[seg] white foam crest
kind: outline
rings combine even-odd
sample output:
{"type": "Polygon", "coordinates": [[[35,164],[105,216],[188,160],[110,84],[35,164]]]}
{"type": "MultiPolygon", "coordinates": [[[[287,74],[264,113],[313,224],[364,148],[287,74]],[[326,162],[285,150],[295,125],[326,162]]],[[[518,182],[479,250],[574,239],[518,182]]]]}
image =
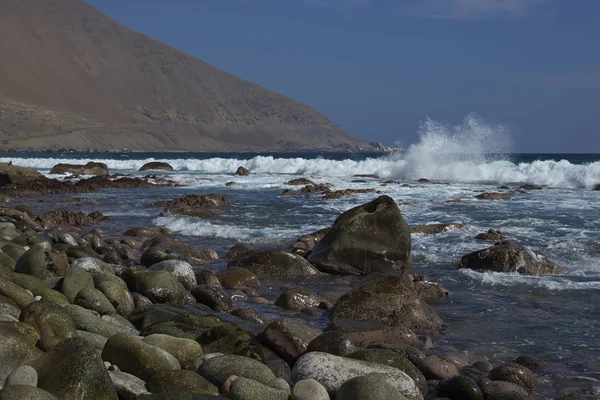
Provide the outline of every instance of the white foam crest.
{"type": "Polygon", "coordinates": [[[567,277],[554,277],[545,276],[541,277],[533,276],[526,276],[515,273],[479,272],[468,269],[460,269],[459,272],[475,280],[479,281],[483,284],[494,286],[505,286],[526,285],[530,287],[554,291],[573,290],[596,290],[600,289],[600,281],[576,281],[572,280],[567,277]]]}

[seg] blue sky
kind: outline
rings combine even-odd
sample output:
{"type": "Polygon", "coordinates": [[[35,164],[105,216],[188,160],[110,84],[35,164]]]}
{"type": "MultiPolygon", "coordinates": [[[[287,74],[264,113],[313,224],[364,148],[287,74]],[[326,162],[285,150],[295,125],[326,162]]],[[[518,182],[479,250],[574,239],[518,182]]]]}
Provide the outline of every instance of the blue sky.
{"type": "Polygon", "coordinates": [[[511,134],[514,152],[600,152],[600,22],[600,0],[169,0],[86,0],[91,4],[119,22],[197,57],[221,69],[312,106],[352,133],[365,139],[392,145],[397,141],[404,147],[417,142],[419,124],[427,118],[450,124],[459,124],[467,114],[474,112],[490,124],[503,124],[511,134]]]}

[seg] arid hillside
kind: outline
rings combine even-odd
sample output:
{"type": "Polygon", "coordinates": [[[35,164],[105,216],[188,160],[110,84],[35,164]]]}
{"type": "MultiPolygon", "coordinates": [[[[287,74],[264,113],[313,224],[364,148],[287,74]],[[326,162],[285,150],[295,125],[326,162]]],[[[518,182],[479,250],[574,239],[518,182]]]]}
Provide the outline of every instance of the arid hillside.
{"type": "Polygon", "coordinates": [[[344,150],[371,149],[370,145],[334,125],[324,116],[310,107],[224,72],[200,60],[127,28],[80,0],[0,0],[0,148],[49,148],[163,150],[284,150],[313,149],[344,150]]]}

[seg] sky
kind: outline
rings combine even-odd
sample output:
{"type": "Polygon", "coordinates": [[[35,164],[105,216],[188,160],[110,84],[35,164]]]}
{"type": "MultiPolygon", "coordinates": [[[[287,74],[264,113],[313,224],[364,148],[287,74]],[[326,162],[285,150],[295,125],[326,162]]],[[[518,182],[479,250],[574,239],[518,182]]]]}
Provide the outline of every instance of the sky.
{"type": "Polygon", "coordinates": [[[511,136],[511,152],[577,152],[600,153],[600,43],[600,0],[169,0],[85,0],[90,4],[127,26],[201,59],[225,71],[302,102],[318,110],[356,136],[390,146],[406,147],[420,141],[420,126],[428,118],[450,126],[460,124],[472,112],[491,126],[502,126],[511,136]]]}

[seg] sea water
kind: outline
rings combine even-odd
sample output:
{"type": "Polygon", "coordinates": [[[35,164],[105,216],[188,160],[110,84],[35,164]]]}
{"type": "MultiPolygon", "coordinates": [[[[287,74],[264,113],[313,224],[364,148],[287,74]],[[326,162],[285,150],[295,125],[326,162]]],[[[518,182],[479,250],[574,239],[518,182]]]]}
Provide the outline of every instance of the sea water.
{"type": "MultiPolygon", "coordinates": [[[[520,354],[532,354],[550,363],[551,367],[542,374],[542,388],[538,398],[554,397],[576,388],[600,390],[600,191],[591,190],[600,182],[600,154],[510,154],[510,142],[500,127],[488,126],[475,119],[468,119],[459,127],[450,127],[430,121],[423,124],[420,142],[404,151],[387,154],[365,153],[75,153],[6,153],[0,161],[34,168],[51,177],[49,170],[57,163],[105,162],[111,173],[144,174],[137,169],[149,161],[162,161],[171,164],[176,171],[165,173],[182,186],[174,188],[123,190],[109,190],[84,195],[96,204],[70,202],[71,194],[43,198],[44,202],[28,201],[34,212],[66,207],[87,212],[98,210],[111,217],[101,225],[106,232],[116,232],[130,226],[157,226],[170,228],[178,238],[202,248],[213,248],[223,257],[229,248],[236,243],[250,243],[260,248],[287,247],[300,236],[332,224],[340,213],[374,198],[380,194],[363,194],[336,200],[325,200],[318,196],[281,196],[283,189],[298,189],[285,184],[291,179],[305,177],[317,183],[331,183],[335,189],[372,188],[395,199],[409,225],[441,223],[463,223],[464,228],[433,235],[412,235],[413,272],[422,273],[444,284],[450,291],[449,299],[431,303],[445,322],[444,331],[432,338],[436,346],[450,346],[467,352],[475,359],[487,359],[494,363],[510,361],[520,354]],[[492,245],[474,239],[475,235],[491,228],[501,230],[523,245],[564,267],[567,273],[562,276],[528,277],[518,275],[457,269],[462,255],[492,245]],[[148,202],[191,194],[219,193],[231,199],[234,204],[222,214],[207,220],[183,216],[160,217],[160,209],[145,207],[148,202]],[[543,185],[544,189],[513,196],[509,201],[476,200],[477,191],[502,191],[498,186],[507,185],[513,188],[526,183],[543,185]],[[236,176],[232,174],[241,165],[251,171],[249,176],[236,176]],[[356,178],[356,174],[373,174],[380,178],[356,178]],[[428,178],[431,183],[417,183],[418,178],[428,178]],[[466,203],[446,202],[461,199],[466,203]]],[[[327,280],[305,283],[316,290],[338,296],[352,287],[353,278],[332,277],[327,280]]],[[[280,290],[276,282],[269,282],[264,296],[275,298],[280,290]]],[[[326,315],[319,318],[306,316],[310,323],[325,328],[326,315]]],[[[276,310],[262,307],[268,317],[277,318],[276,310]]],[[[220,260],[213,267],[222,269],[226,263],[220,260]]]]}

